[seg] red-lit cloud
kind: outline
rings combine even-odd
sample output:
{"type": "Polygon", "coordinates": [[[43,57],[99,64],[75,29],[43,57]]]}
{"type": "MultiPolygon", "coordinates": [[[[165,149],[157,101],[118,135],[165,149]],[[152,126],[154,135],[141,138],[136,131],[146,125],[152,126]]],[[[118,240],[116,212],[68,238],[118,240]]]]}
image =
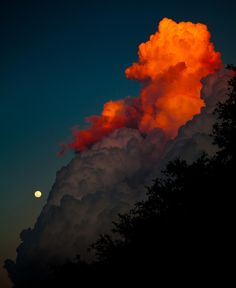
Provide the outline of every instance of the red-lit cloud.
{"type": "Polygon", "coordinates": [[[222,62],[220,57],[220,53],[216,52],[213,45],[210,41],[210,35],[206,25],[200,24],[194,24],[190,22],[183,22],[177,23],[170,19],[164,18],[159,24],[158,30],[155,34],[151,35],[147,42],[140,44],[138,53],[139,61],[126,69],[125,73],[128,79],[134,79],[140,81],[143,85],[141,91],[140,96],[136,98],[127,98],[116,101],[110,101],[106,103],[100,116],[91,116],[85,120],[91,125],[85,129],[75,130],[73,134],[73,141],[64,147],[78,151],[82,151],[112,132],[116,129],[124,127],[138,128],[141,133],[147,133],[156,128],[162,129],[169,138],[175,137],[180,126],[192,118],[195,114],[199,113],[204,104],[200,96],[200,92],[202,85],[200,80],[207,75],[216,71],[222,67],[222,62]]]}

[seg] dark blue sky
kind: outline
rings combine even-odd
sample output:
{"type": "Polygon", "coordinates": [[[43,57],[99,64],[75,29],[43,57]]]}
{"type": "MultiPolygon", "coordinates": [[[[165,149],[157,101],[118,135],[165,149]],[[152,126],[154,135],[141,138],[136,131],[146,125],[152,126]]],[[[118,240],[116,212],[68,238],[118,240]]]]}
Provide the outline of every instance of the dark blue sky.
{"type": "Polygon", "coordinates": [[[158,23],[164,16],[177,21],[186,21],[199,22],[207,24],[217,51],[222,52],[222,57],[225,63],[236,63],[236,40],[235,36],[236,20],[236,4],[232,1],[156,1],[146,0],[106,1],[38,0],[25,1],[4,0],[0,5],[0,54],[1,58],[0,73],[0,121],[1,125],[0,174],[0,223],[1,227],[0,248],[0,261],[6,257],[13,256],[15,247],[19,240],[18,235],[21,230],[33,224],[46,200],[47,195],[54,180],[56,171],[71,158],[72,154],[59,159],[56,155],[59,150],[59,144],[69,138],[71,127],[82,122],[84,117],[100,112],[104,101],[138,94],[138,84],[125,79],[124,69],[137,59],[137,46],[156,31],[158,23]],[[44,193],[42,199],[36,201],[32,196],[35,189],[39,189],[44,193]]]}

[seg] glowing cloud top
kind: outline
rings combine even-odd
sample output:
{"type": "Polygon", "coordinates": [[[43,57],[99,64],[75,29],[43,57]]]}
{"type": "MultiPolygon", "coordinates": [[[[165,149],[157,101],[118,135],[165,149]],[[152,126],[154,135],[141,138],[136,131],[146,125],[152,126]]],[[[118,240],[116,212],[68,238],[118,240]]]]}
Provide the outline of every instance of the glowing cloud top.
{"type": "Polygon", "coordinates": [[[199,113],[204,104],[200,96],[200,92],[202,85],[200,80],[209,74],[215,72],[222,67],[222,63],[220,53],[216,52],[213,45],[210,41],[210,35],[206,25],[200,24],[194,24],[190,22],[183,22],[177,23],[169,19],[165,18],[159,22],[158,30],[155,34],[151,35],[149,40],[139,46],[138,57],[139,55],[139,62],[134,64],[125,71],[127,78],[137,80],[141,82],[143,86],[139,97],[131,98],[131,97],[116,101],[112,101],[105,103],[103,110],[100,116],[91,116],[86,119],[90,126],[84,129],[74,131],[74,137],[73,141],[64,147],[78,151],[82,151],[112,132],[116,129],[124,127],[130,127],[139,129],[144,134],[149,132],[153,129],[158,128],[162,129],[169,138],[176,136],[179,127],[191,119],[195,114],[199,113]]]}

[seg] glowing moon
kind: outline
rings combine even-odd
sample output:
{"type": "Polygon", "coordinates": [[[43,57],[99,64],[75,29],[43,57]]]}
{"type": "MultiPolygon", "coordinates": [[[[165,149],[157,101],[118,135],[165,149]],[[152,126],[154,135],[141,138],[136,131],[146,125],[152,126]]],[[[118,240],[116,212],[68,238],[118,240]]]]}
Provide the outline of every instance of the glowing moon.
{"type": "Polygon", "coordinates": [[[41,191],[36,191],[35,190],[34,195],[36,198],[40,198],[42,195],[41,191]]]}

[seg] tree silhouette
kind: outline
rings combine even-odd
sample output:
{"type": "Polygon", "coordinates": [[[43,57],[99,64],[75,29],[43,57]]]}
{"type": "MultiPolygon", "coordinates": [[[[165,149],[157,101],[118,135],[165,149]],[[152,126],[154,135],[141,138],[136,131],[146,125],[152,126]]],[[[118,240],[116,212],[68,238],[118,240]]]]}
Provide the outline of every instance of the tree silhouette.
{"type": "MultiPolygon", "coordinates": [[[[236,141],[235,137],[236,133],[236,76],[229,80],[228,95],[228,99],[223,103],[218,103],[215,113],[218,118],[218,120],[213,127],[213,132],[212,134],[214,138],[214,144],[218,145],[221,149],[218,154],[221,161],[226,160],[226,161],[235,158],[235,153],[236,141]]],[[[227,69],[233,70],[236,74],[236,66],[229,65],[227,69]]]]}
{"type": "MultiPolygon", "coordinates": [[[[106,235],[101,237],[92,247],[96,252],[98,263],[102,263],[108,269],[115,266],[115,271],[122,269],[122,275],[130,266],[135,270],[145,274],[151,272],[154,264],[159,277],[168,274],[182,276],[186,278],[186,274],[193,275],[198,278],[210,274],[209,267],[220,273],[223,269],[222,264],[226,266],[228,254],[233,246],[229,245],[232,235],[233,219],[235,219],[233,203],[233,189],[235,182],[233,175],[235,168],[236,111],[236,75],[229,82],[228,98],[225,103],[219,103],[215,111],[217,119],[212,131],[213,143],[219,146],[220,150],[213,158],[203,155],[191,165],[178,159],[168,164],[161,178],[157,178],[152,186],[148,190],[148,199],[137,204],[128,214],[120,215],[119,222],[114,223],[113,233],[116,240],[112,240],[112,236],[106,235]]],[[[227,68],[236,71],[234,65],[227,68]]]]}

